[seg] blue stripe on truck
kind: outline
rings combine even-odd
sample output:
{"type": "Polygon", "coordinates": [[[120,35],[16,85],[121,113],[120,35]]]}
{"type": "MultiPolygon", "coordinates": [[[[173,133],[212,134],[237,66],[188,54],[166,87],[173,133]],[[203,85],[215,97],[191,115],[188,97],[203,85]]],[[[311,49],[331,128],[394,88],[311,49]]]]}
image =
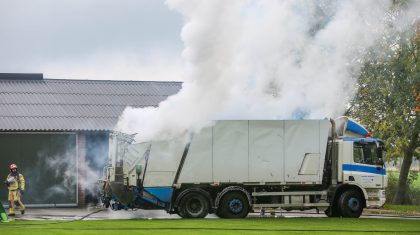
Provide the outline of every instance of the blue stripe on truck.
{"type": "Polygon", "coordinates": [[[344,164],[343,163],[342,168],[344,171],[351,171],[362,172],[371,173],[375,174],[386,175],[386,170],[382,168],[378,169],[377,170],[376,166],[355,165],[352,164],[344,164]]]}
{"type": "Polygon", "coordinates": [[[384,142],[380,139],[374,138],[358,138],[350,137],[346,137],[342,139],[344,140],[343,141],[360,142],[374,143],[377,142],[384,142]]]}
{"type": "Polygon", "coordinates": [[[147,187],[143,189],[153,195],[161,201],[164,202],[168,203],[171,202],[173,192],[173,188],[171,187],[147,187]]]}
{"type": "Polygon", "coordinates": [[[364,136],[368,135],[369,132],[360,124],[350,119],[348,119],[347,124],[346,131],[348,131],[364,136]]]}

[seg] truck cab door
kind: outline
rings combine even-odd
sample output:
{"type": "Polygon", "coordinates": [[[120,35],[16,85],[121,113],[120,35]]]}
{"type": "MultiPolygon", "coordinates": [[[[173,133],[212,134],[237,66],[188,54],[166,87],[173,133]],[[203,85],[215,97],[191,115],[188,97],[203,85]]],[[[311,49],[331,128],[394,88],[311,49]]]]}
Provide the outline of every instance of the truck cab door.
{"type": "Polygon", "coordinates": [[[382,164],[378,165],[378,157],[377,147],[374,142],[367,143],[363,143],[353,142],[353,157],[351,162],[343,165],[343,174],[345,182],[353,182],[358,184],[365,188],[384,188],[385,180],[385,170],[382,164]]]}

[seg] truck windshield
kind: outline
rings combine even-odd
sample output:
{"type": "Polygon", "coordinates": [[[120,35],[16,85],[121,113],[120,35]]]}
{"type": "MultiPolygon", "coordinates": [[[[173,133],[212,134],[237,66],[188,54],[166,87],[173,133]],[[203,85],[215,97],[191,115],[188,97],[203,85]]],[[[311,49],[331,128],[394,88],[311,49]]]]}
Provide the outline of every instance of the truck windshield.
{"type": "Polygon", "coordinates": [[[353,155],[355,164],[356,163],[360,163],[364,164],[377,165],[382,163],[382,157],[381,155],[382,151],[378,151],[377,147],[375,143],[359,143],[355,142],[354,145],[354,151],[353,155]]]}

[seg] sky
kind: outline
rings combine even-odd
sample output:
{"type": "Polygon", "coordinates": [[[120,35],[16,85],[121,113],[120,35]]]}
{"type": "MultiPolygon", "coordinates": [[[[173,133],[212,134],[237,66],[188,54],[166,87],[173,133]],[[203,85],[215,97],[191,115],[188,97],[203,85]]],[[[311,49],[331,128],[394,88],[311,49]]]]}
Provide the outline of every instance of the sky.
{"type": "Polygon", "coordinates": [[[0,0],[0,72],[7,73],[19,72],[36,73],[44,73],[44,77],[49,78],[122,80],[180,80],[181,72],[183,42],[180,36],[183,23],[182,15],[168,7],[163,0],[74,0],[68,1],[46,0],[0,0]]]}
{"type": "Polygon", "coordinates": [[[343,114],[346,106],[355,94],[356,81],[366,50],[382,51],[379,41],[386,35],[399,35],[407,30],[413,34],[412,24],[419,20],[420,1],[412,1],[399,12],[394,10],[391,0],[165,0],[0,0],[0,73],[19,72],[44,73],[44,78],[78,79],[183,81],[183,89],[176,95],[161,103],[158,108],[126,110],[120,122],[121,131],[129,130],[146,133],[144,126],[148,126],[151,134],[182,133],[187,129],[199,130],[215,119],[290,119],[335,117],[343,114]]]}

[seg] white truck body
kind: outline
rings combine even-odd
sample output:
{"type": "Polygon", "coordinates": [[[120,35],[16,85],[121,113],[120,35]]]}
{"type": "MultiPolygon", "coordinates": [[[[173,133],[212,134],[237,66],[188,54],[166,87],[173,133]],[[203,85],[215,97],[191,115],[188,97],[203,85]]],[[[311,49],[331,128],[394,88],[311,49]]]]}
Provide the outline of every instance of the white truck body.
{"type": "Polygon", "coordinates": [[[359,217],[364,207],[381,207],[385,202],[386,173],[382,163],[383,141],[371,138],[369,133],[364,127],[348,118],[343,117],[336,120],[243,120],[231,120],[217,121],[213,126],[177,139],[147,143],[131,144],[126,135],[121,142],[117,134],[111,138],[110,163],[104,175],[104,200],[109,204],[112,200],[119,206],[149,209],[164,208],[170,213],[177,213],[182,217],[200,218],[211,212],[226,218],[244,217],[250,211],[281,208],[290,209],[309,209],[314,208],[325,211],[328,216],[359,217]]]}
{"type": "MultiPolygon", "coordinates": [[[[321,184],[330,124],[328,120],[312,120],[303,122],[299,121],[219,121],[212,127],[204,129],[198,134],[193,135],[178,182],[179,184],[188,183],[194,184],[207,183],[226,183],[265,184],[269,183],[284,184],[321,184]]],[[[144,182],[144,187],[172,186],[186,143],[182,140],[152,143],[148,168],[144,182]]]]}

